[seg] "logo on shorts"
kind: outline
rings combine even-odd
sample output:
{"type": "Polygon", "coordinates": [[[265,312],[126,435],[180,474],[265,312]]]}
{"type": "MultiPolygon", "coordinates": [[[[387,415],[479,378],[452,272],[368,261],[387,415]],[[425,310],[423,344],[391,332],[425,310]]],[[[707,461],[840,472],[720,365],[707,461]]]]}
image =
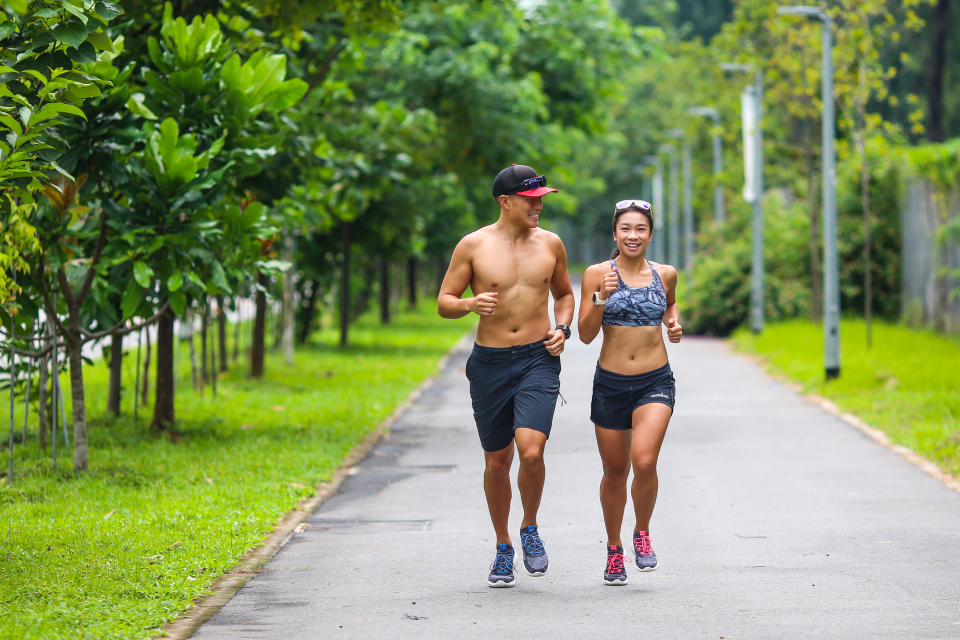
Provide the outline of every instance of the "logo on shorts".
{"type": "Polygon", "coordinates": [[[655,393],[657,394],[652,394],[648,397],[653,398],[662,398],[669,399],[669,396],[665,394],[661,393],[655,393]]]}

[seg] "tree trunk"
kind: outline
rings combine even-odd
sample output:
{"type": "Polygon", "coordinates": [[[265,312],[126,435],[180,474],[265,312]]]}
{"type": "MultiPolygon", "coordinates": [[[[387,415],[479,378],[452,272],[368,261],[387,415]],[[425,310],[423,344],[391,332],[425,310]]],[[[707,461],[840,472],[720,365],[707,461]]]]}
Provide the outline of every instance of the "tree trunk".
{"type": "Polygon", "coordinates": [[[112,336],[111,343],[110,366],[107,406],[107,411],[116,417],[120,415],[122,392],[122,352],[123,336],[118,333],[112,336]]]}
{"type": "Polygon", "coordinates": [[[234,328],[234,338],[232,356],[232,361],[235,362],[239,357],[240,345],[242,334],[241,330],[243,322],[242,314],[243,310],[243,302],[239,297],[236,301],[236,312],[237,316],[234,328]]]}
{"type": "Polygon", "coordinates": [[[215,401],[217,397],[217,382],[218,376],[216,360],[216,343],[211,332],[209,347],[210,351],[209,367],[208,370],[209,371],[212,396],[215,401]]]}
{"type": "MultiPolygon", "coordinates": [[[[294,292],[294,274],[292,267],[284,273],[283,283],[282,306],[283,326],[282,347],[285,363],[289,366],[294,365],[294,345],[295,323],[294,292]]],[[[285,259],[292,265],[294,253],[294,238],[289,234],[285,241],[285,259]]]]}
{"type": "MultiPolygon", "coordinates": [[[[25,400],[24,415],[24,420],[22,430],[22,438],[21,442],[25,445],[27,441],[28,431],[28,424],[30,412],[30,397],[32,382],[33,370],[33,358],[28,358],[27,363],[27,373],[24,396],[25,400]]],[[[31,323],[30,335],[33,339],[35,332],[35,325],[31,323]]]]}
{"type": "Polygon", "coordinates": [[[281,291],[279,313],[275,303],[269,304],[267,308],[268,314],[268,325],[272,319],[272,328],[274,332],[273,341],[273,350],[281,350],[282,344],[284,324],[284,313],[282,299],[282,280],[281,282],[281,291]]]}
{"type": "Polygon", "coordinates": [[[142,386],[140,391],[141,395],[141,404],[146,405],[149,399],[149,376],[151,360],[151,340],[149,328],[148,326],[145,331],[146,344],[145,347],[142,382],[142,386]]]}
{"type": "MultiPolygon", "coordinates": [[[[46,447],[46,436],[48,427],[47,412],[47,403],[48,399],[47,386],[49,382],[48,367],[49,356],[42,356],[39,363],[38,404],[38,447],[42,452],[46,447]]],[[[46,338],[45,338],[42,343],[44,349],[48,343],[46,338]]]]}
{"type": "Polygon", "coordinates": [[[418,262],[416,258],[411,256],[407,261],[407,277],[408,293],[409,309],[412,310],[416,309],[418,302],[418,296],[417,283],[418,279],[417,274],[418,262]]]}
{"type": "Polygon", "coordinates": [[[318,296],[319,287],[319,283],[311,281],[310,292],[305,305],[301,307],[301,322],[297,338],[297,344],[305,344],[309,337],[313,321],[316,314],[316,300],[318,296]]]}
{"type": "Polygon", "coordinates": [[[82,341],[79,320],[80,312],[79,308],[71,308],[69,313],[70,321],[69,334],[65,336],[68,354],[70,374],[73,428],[73,444],[74,472],[81,472],[86,471],[89,465],[88,458],[87,428],[85,408],[85,397],[83,375],[82,341]]]}
{"type": "Polygon", "coordinates": [[[151,423],[151,428],[157,431],[165,431],[174,425],[174,368],[173,364],[174,330],[175,313],[169,307],[159,317],[157,327],[156,391],[153,417],[151,423]]]}
{"type": "Polygon", "coordinates": [[[265,339],[266,323],[266,297],[265,290],[269,282],[265,274],[258,272],[258,288],[255,295],[256,306],[250,351],[250,377],[255,378],[262,378],[264,371],[265,339]]]}
{"type": "Polygon", "coordinates": [[[342,226],[341,246],[342,252],[342,257],[341,280],[340,287],[341,291],[340,318],[340,339],[339,343],[340,347],[346,347],[348,343],[348,335],[350,319],[350,266],[351,250],[350,227],[349,222],[344,222],[342,226]]]}
{"type": "Polygon", "coordinates": [[[202,384],[199,377],[197,364],[195,338],[193,330],[193,315],[192,311],[188,309],[185,313],[184,320],[184,324],[189,328],[189,344],[190,366],[192,387],[195,392],[200,392],[202,384]]]}
{"type": "Polygon", "coordinates": [[[381,324],[389,324],[391,320],[390,307],[390,280],[389,273],[390,263],[386,257],[381,256],[378,260],[379,280],[379,296],[380,318],[381,324]]]}
{"type": "Polygon", "coordinates": [[[223,295],[217,295],[217,301],[218,309],[217,318],[219,345],[219,370],[226,373],[228,369],[227,352],[227,337],[226,333],[227,319],[225,312],[224,299],[223,295]]]}
{"type": "Polygon", "coordinates": [[[140,393],[139,392],[140,387],[141,365],[142,344],[143,338],[143,327],[138,331],[135,370],[135,380],[133,388],[133,415],[135,424],[138,424],[139,406],[140,393]]]}
{"type": "MultiPolygon", "coordinates": [[[[7,483],[12,485],[14,480],[14,448],[15,426],[15,408],[16,364],[15,341],[16,337],[15,328],[15,314],[11,314],[10,323],[10,335],[8,357],[9,377],[10,417],[8,448],[9,446],[9,466],[7,479],[7,483]]],[[[14,286],[16,283],[16,271],[14,268],[13,273],[13,278],[14,286]]]]}
{"type": "Polygon", "coordinates": [[[929,114],[929,132],[930,140],[936,142],[943,142],[945,134],[943,123],[943,80],[945,68],[945,56],[948,33],[950,0],[938,0],[933,21],[933,34],[928,92],[929,114]]]}
{"type": "Polygon", "coordinates": [[[200,376],[202,385],[209,383],[209,377],[210,371],[208,368],[208,341],[209,309],[206,299],[203,303],[201,315],[201,365],[200,376]]]}

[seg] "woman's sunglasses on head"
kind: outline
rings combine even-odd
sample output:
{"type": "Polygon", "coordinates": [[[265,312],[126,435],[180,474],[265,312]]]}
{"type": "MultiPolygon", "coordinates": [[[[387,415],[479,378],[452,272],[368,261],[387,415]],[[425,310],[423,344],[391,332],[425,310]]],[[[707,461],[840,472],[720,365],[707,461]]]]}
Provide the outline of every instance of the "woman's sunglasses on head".
{"type": "Polygon", "coordinates": [[[651,212],[651,206],[649,202],[637,199],[628,199],[626,200],[621,200],[615,204],[615,213],[619,213],[634,208],[644,212],[651,212]]]}

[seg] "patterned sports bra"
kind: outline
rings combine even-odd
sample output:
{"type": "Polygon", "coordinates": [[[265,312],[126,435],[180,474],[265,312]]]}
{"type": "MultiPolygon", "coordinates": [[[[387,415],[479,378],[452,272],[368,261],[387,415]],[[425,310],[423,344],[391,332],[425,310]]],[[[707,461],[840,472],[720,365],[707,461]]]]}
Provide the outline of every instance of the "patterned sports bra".
{"type": "MultiPolygon", "coordinates": [[[[652,274],[652,281],[649,286],[641,288],[635,288],[625,284],[617,271],[618,289],[611,293],[605,304],[602,319],[602,325],[631,326],[656,326],[660,325],[667,306],[665,289],[657,272],[652,263],[648,261],[652,274]]],[[[616,261],[610,260],[611,269],[616,267],[616,261]]]]}

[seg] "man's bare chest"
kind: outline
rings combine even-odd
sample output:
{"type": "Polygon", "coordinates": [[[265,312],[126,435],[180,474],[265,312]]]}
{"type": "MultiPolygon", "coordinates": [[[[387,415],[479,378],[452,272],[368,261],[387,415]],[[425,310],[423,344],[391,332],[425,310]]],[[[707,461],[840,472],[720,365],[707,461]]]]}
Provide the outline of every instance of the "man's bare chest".
{"type": "Polygon", "coordinates": [[[522,253],[500,250],[492,250],[474,262],[474,289],[482,291],[498,291],[505,292],[515,288],[528,288],[536,290],[547,290],[556,265],[556,258],[548,251],[532,252],[526,255],[522,253]]]}

